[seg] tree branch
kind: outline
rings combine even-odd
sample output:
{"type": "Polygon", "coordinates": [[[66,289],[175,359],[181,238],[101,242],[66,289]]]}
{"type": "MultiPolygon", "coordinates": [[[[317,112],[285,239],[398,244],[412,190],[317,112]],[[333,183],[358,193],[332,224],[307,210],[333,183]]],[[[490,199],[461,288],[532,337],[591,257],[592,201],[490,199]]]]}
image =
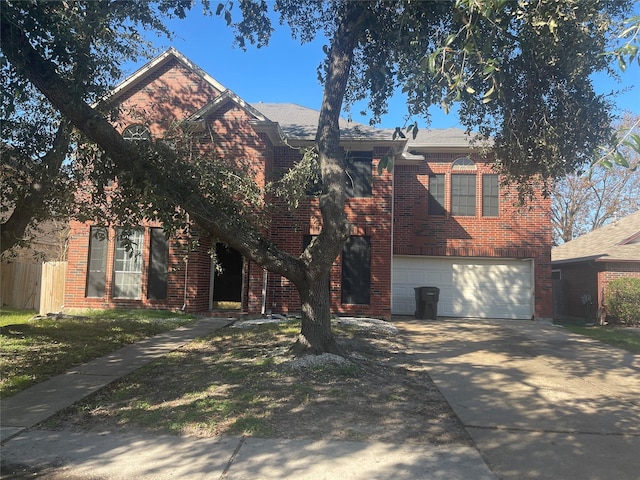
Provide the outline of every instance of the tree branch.
{"type": "MultiPolygon", "coordinates": [[[[123,138],[101,113],[95,110],[79,97],[70,93],[77,90],[56,72],[56,67],[52,62],[40,56],[31,45],[24,32],[2,15],[0,27],[1,50],[10,63],[46,97],[56,109],[90,140],[99,146],[109,157],[120,171],[130,171],[145,172],[145,180],[153,182],[154,172],[153,163],[123,138]]],[[[201,203],[210,204],[210,192],[200,192],[197,181],[189,178],[179,178],[175,180],[181,182],[184,188],[173,188],[169,191],[162,191],[162,181],[155,182],[159,188],[155,193],[160,197],[175,198],[176,203],[193,217],[198,219],[197,224],[212,236],[223,241],[268,270],[283,275],[295,283],[302,281],[302,263],[300,259],[278,249],[255,229],[249,229],[246,223],[241,228],[237,227],[236,219],[221,211],[212,209],[206,210],[207,216],[203,215],[201,203]]],[[[161,149],[160,153],[165,159],[174,154],[168,149],[161,149]]]]}

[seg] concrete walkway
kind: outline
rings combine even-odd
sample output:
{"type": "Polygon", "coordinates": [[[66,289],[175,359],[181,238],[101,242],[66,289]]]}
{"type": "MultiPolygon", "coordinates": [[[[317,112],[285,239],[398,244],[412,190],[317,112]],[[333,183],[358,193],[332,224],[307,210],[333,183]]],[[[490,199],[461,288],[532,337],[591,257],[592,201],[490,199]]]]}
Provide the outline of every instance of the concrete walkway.
{"type": "Polygon", "coordinates": [[[198,322],[132,345],[5,399],[1,402],[2,444],[1,456],[3,465],[22,465],[44,469],[44,476],[52,480],[73,479],[114,480],[179,478],[183,480],[210,479],[344,479],[361,480],[464,479],[490,480],[496,478],[475,448],[464,446],[401,445],[359,442],[337,442],[225,437],[198,439],[164,435],[68,432],[32,429],[34,425],[118,378],[185,344],[192,339],[204,336],[227,324],[229,320],[203,319],[198,322]]]}
{"type": "Polygon", "coordinates": [[[502,320],[445,320],[441,321],[409,321],[396,323],[405,336],[411,365],[426,370],[463,423],[493,472],[501,479],[577,479],[590,480],[607,479],[640,480],[640,356],[617,349],[546,323],[502,320]]]}

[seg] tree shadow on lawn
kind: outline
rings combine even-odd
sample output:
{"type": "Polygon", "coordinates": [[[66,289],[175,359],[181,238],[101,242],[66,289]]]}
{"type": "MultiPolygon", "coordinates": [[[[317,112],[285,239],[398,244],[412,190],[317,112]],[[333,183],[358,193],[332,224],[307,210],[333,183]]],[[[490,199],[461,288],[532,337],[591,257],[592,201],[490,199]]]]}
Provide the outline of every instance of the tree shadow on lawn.
{"type": "Polygon", "coordinates": [[[305,368],[296,368],[288,352],[298,331],[296,326],[285,327],[266,325],[247,332],[222,329],[206,340],[196,341],[127,377],[63,412],[47,424],[48,428],[82,429],[128,428],[201,437],[221,435],[244,435],[290,439],[319,439],[373,441],[397,443],[470,444],[468,435],[426,372],[416,372],[408,368],[402,346],[395,337],[352,327],[336,328],[337,337],[353,361],[348,363],[325,363],[305,368]]]}

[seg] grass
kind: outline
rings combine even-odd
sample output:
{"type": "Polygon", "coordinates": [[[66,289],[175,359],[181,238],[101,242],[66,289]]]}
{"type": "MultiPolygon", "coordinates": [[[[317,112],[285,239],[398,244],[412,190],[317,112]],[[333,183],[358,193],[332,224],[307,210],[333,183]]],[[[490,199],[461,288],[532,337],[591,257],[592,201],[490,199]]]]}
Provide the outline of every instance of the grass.
{"type": "Polygon", "coordinates": [[[42,427],[57,430],[113,431],[132,429],[155,433],[205,437],[224,435],[242,435],[262,437],[381,441],[395,443],[467,443],[468,435],[426,373],[409,369],[400,339],[382,330],[335,325],[333,330],[340,344],[355,363],[326,363],[304,359],[293,360],[289,350],[300,331],[300,320],[264,325],[244,329],[228,327],[215,331],[206,338],[198,339],[118,380],[46,421],[42,427]]]}
{"type": "Polygon", "coordinates": [[[36,383],[63,372],[75,366],[111,352],[123,346],[153,335],[169,330],[193,320],[192,316],[156,310],[95,310],[79,312],[70,318],[34,317],[35,312],[3,308],[0,312],[0,370],[2,374],[0,381],[0,399],[12,395],[36,383]]]}
{"type": "MultiPolygon", "coordinates": [[[[131,425],[156,431],[187,435],[244,434],[267,437],[274,432],[266,414],[278,402],[265,386],[283,375],[276,367],[284,358],[273,358],[274,345],[291,343],[291,336],[299,330],[299,323],[290,324],[261,326],[250,330],[228,329],[215,333],[208,339],[196,340],[180,351],[176,351],[140,369],[94,396],[87,405],[76,407],[72,414],[94,418],[103,416],[113,419],[121,426],[131,425]],[[163,385],[162,389],[156,388],[159,383],[163,385]]],[[[285,391],[292,387],[287,384],[285,391]]]]}
{"type": "Polygon", "coordinates": [[[562,325],[570,331],[576,333],[587,336],[612,346],[623,349],[636,354],[640,354],[640,329],[633,330],[628,328],[613,327],[607,326],[584,326],[567,323],[562,325]]]}
{"type": "Polygon", "coordinates": [[[25,324],[38,313],[36,311],[28,310],[21,310],[3,307],[0,311],[0,327],[4,327],[8,325],[17,324],[25,324]]]}

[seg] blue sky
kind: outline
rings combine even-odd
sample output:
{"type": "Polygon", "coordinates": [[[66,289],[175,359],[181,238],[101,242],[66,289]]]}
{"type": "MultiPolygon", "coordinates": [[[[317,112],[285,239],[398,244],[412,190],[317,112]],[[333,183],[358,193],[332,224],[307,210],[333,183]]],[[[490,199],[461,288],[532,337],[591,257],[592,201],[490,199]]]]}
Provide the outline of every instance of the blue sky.
{"type": "MultiPolygon", "coordinates": [[[[283,103],[294,103],[319,110],[322,97],[322,89],[317,79],[317,68],[323,57],[322,47],[326,42],[323,38],[302,46],[298,40],[292,39],[288,27],[275,24],[276,29],[268,47],[257,49],[250,45],[246,52],[233,46],[233,33],[221,17],[204,17],[197,8],[184,20],[171,20],[167,26],[177,34],[173,42],[163,38],[149,38],[161,51],[171,46],[178,50],[222,84],[248,102],[283,103]]],[[[620,83],[604,74],[595,79],[596,91],[605,94],[617,89],[623,91],[617,98],[618,113],[628,111],[640,116],[640,68],[636,62],[620,75],[620,83]]],[[[404,99],[399,94],[390,100],[389,114],[385,115],[378,127],[391,128],[402,125],[406,110],[404,99]]],[[[459,126],[455,111],[446,116],[439,107],[431,107],[432,119],[431,128],[445,128],[459,126]]],[[[354,109],[352,116],[354,121],[368,123],[368,117],[359,116],[359,109],[354,109]]],[[[130,73],[142,65],[131,66],[130,73]]],[[[420,125],[424,127],[424,122],[419,118],[420,125]]]]}

